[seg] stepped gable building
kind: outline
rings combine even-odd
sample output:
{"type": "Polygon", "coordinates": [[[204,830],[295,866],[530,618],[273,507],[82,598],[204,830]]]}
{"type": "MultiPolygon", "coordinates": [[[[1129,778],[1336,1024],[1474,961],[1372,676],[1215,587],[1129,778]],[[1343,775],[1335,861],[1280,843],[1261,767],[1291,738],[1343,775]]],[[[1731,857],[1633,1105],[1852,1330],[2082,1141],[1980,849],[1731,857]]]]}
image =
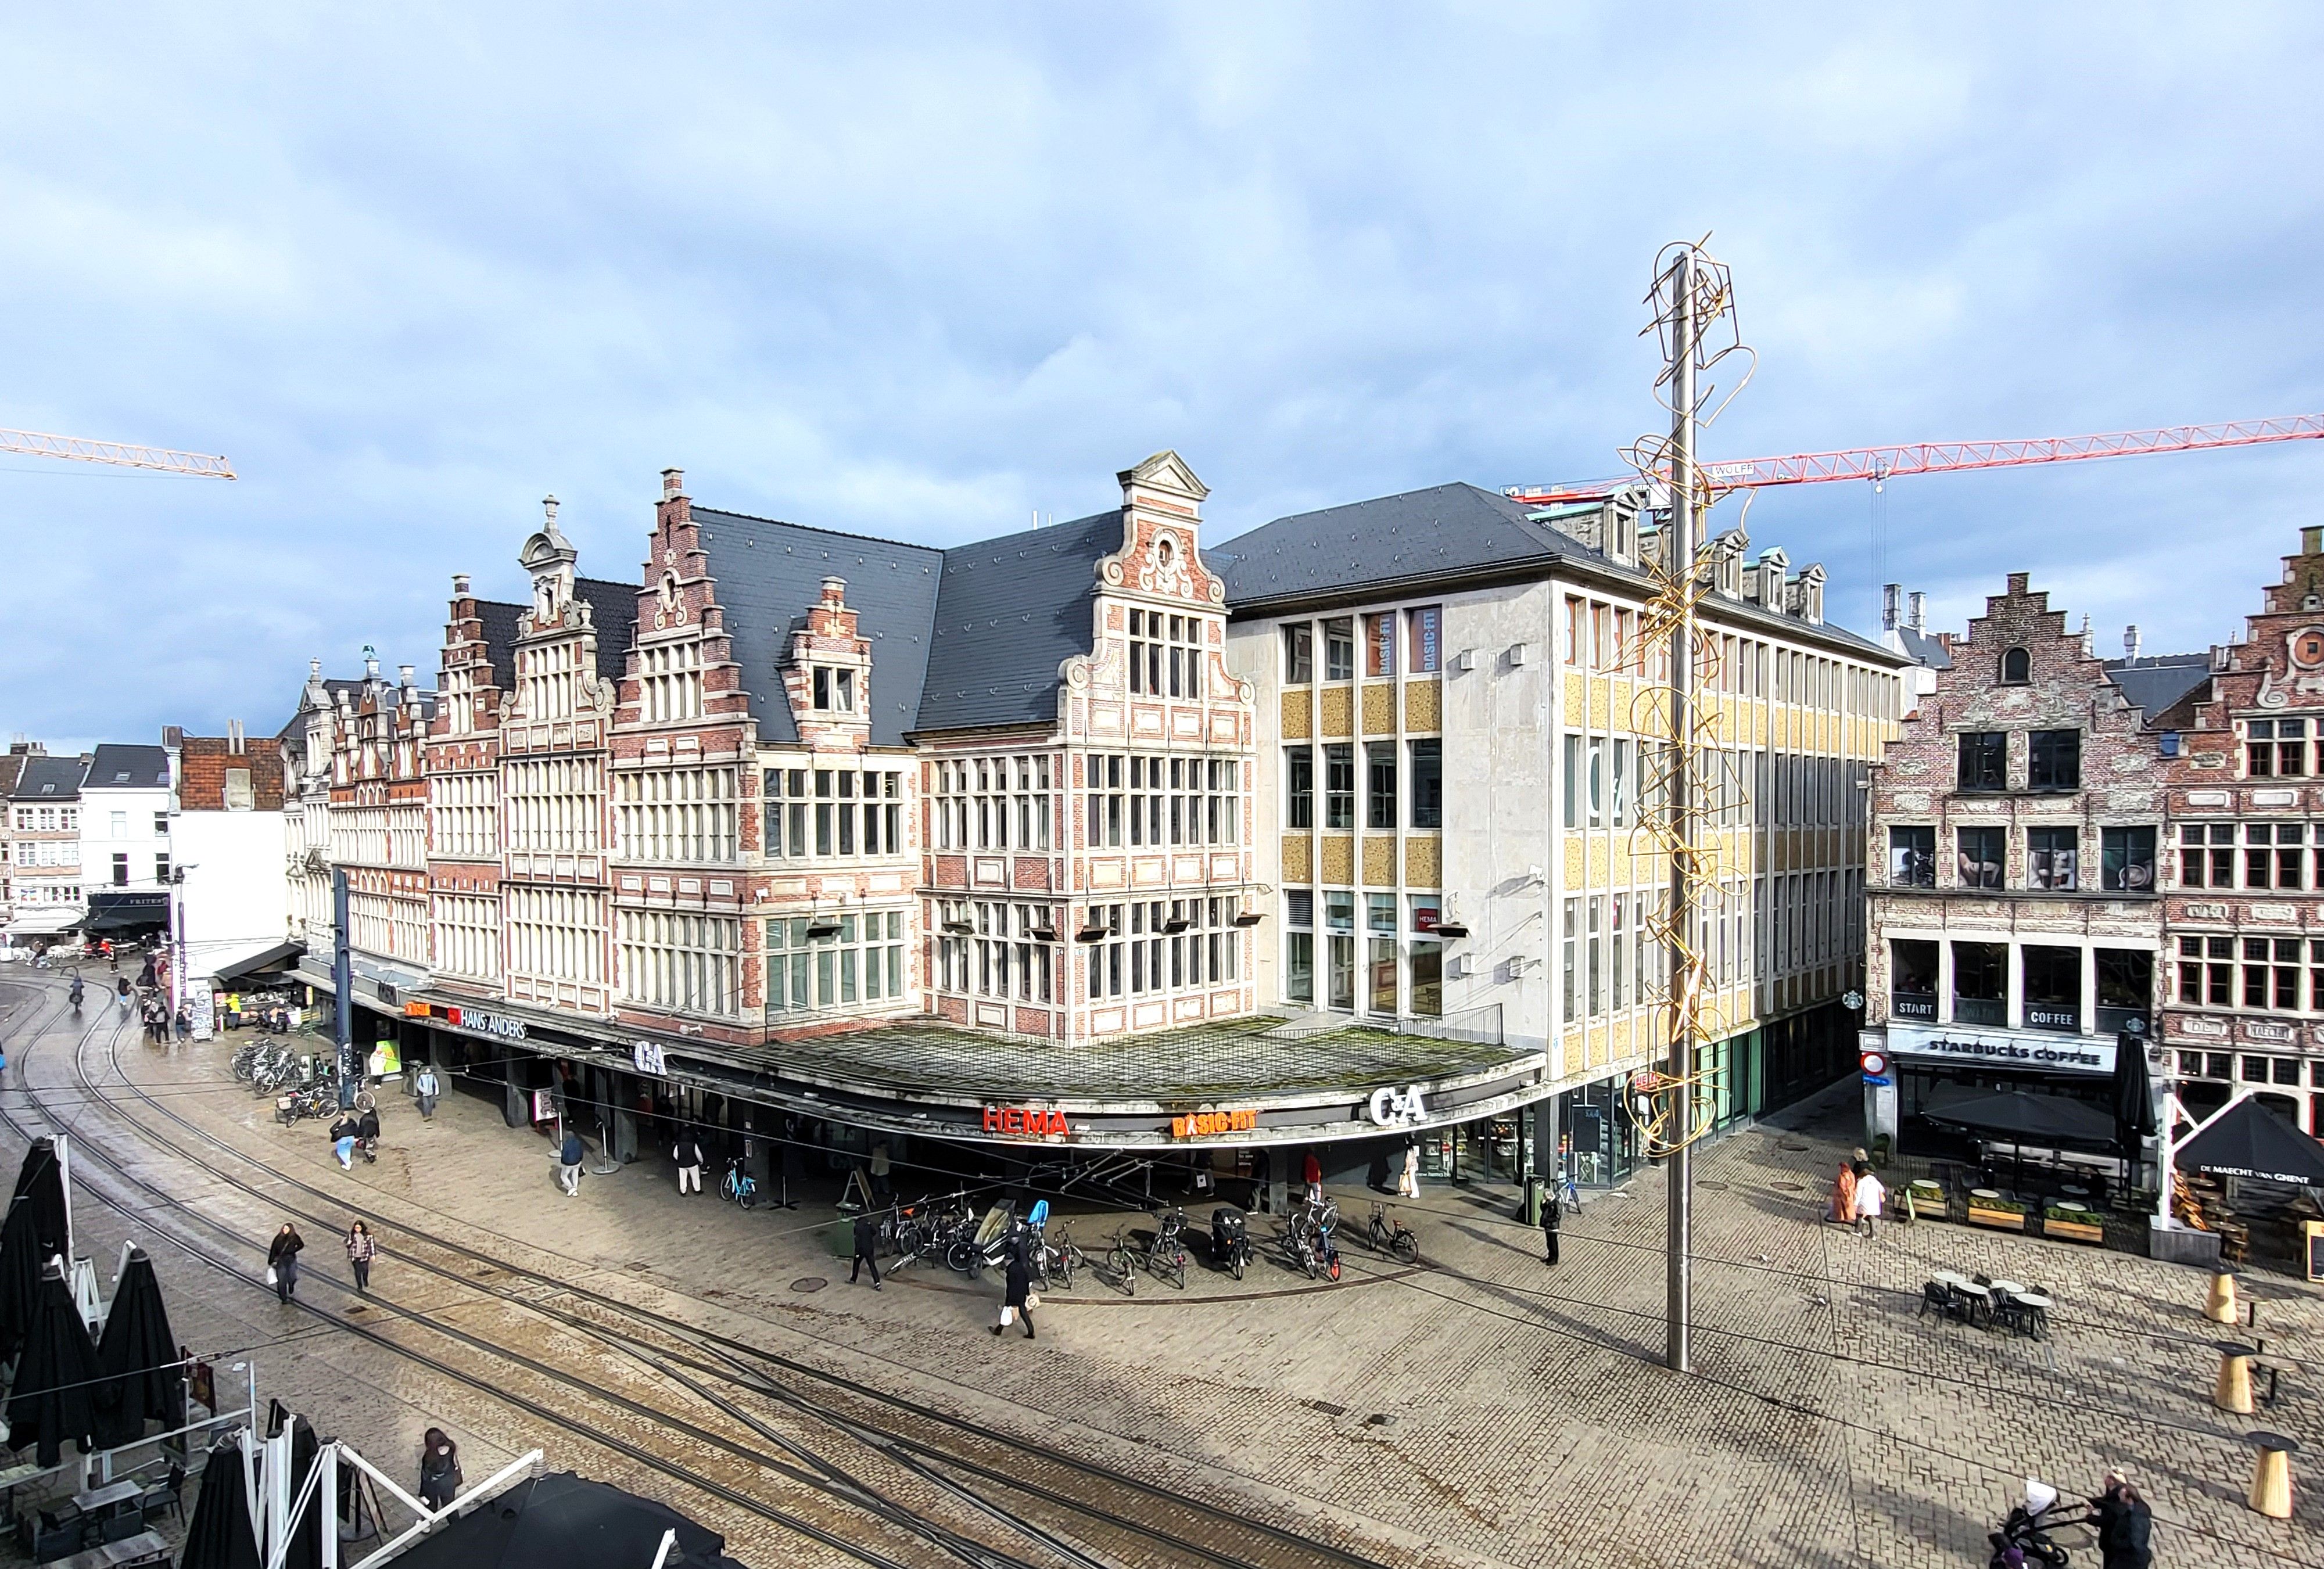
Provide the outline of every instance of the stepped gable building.
{"type": "Polygon", "coordinates": [[[1977,1091],[2020,1087],[2084,1102],[2110,1119],[2111,1076],[2119,1038],[2144,1039],[2155,1013],[2163,920],[2160,850],[2166,808],[2163,757],[2144,710],[2022,572],[1947,649],[1950,660],[1874,775],[1871,790],[1874,858],[1868,868],[1870,948],[1864,1045],[1886,1052],[1895,1068],[1894,1098],[1876,1095],[1871,1131],[1902,1136],[1904,1148],[1937,1149],[1960,1129],[1927,1119],[1977,1091]]]}
{"type": "Polygon", "coordinates": [[[2282,558],[2282,572],[2238,641],[2215,649],[2205,677],[2157,716],[2166,762],[2174,881],[2165,902],[2166,937],[2175,973],[2163,1013],[2181,1100],[2198,1112],[2220,1105],[2237,1086],[2258,1085],[2300,1128],[2324,1136],[2324,527],[2301,529],[2299,553],[2282,558]]]}

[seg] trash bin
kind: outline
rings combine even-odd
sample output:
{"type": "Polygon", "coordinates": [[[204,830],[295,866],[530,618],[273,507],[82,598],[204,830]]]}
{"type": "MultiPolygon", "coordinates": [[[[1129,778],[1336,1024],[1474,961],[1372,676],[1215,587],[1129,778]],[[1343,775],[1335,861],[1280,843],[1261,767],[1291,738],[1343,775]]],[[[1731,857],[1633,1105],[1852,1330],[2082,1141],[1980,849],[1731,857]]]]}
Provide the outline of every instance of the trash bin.
{"type": "Polygon", "coordinates": [[[1544,1206],[1546,1180],[1541,1174],[1530,1173],[1525,1177],[1524,1195],[1521,1210],[1521,1217],[1526,1225],[1536,1227],[1540,1226],[1544,1206]]]}

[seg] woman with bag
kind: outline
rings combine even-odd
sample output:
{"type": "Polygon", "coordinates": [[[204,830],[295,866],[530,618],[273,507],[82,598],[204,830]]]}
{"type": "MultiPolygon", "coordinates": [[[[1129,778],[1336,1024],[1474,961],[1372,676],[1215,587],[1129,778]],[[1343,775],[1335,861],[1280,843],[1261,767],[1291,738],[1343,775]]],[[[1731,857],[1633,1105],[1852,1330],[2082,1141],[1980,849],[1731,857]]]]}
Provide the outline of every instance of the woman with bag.
{"type": "Polygon", "coordinates": [[[280,1302],[286,1305],[294,1297],[298,1271],[298,1254],[303,1248],[303,1240],[291,1223],[286,1222],[271,1242],[268,1256],[267,1280],[276,1289],[280,1302]]]}
{"type": "Polygon", "coordinates": [[[1030,1271],[1024,1240],[1020,1238],[1017,1245],[1010,1250],[1006,1269],[1006,1288],[999,1322],[991,1330],[995,1336],[1000,1336],[1013,1319],[1021,1319],[1026,1339],[1037,1338],[1028,1310],[1038,1300],[1031,1292],[1030,1271]]]}
{"type": "Polygon", "coordinates": [[[366,1293],[372,1262],[375,1255],[375,1242],[364,1220],[358,1219],[353,1222],[344,1242],[352,1265],[358,1293],[366,1293]]]}

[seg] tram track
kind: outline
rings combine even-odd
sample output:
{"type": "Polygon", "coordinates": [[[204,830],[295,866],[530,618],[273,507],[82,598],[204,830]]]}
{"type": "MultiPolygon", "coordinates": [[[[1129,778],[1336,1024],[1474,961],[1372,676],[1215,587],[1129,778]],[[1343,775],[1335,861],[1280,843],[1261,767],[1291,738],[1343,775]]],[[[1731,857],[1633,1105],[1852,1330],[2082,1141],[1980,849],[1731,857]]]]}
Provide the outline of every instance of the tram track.
{"type": "MultiPolygon", "coordinates": [[[[511,1351],[432,1313],[398,1306],[395,1318],[486,1357],[497,1358],[559,1388],[552,1399],[512,1387],[508,1377],[486,1378],[403,1340],[388,1325],[353,1322],[296,1298],[293,1304],[314,1317],[687,1487],[853,1559],[889,1569],[917,1569],[929,1562],[972,1564],[982,1569],[1034,1569],[1029,1562],[933,1524],[910,1519],[857,1484],[831,1481],[637,1398],[604,1389],[584,1377],[511,1351]],[[840,1507],[819,1519],[747,1490],[769,1472],[840,1507]],[[650,1445],[657,1429],[676,1431],[724,1456],[721,1475],[708,1474],[700,1457],[681,1461],[650,1445]],[[864,1539],[865,1513],[920,1540],[908,1545],[916,1555],[898,1556],[895,1545],[864,1539]],[[576,1396],[586,1408],[576,1414],[576,1396]]],[[[220,1251],[155,1224],[152,1209],[133,1206],[93,1182],[84,1189],[104,1205],[222,1275],[256,1289],[271,1290],[263,1278],[220,1251]]],[[[74,1150],[166,1209],[227,1237],[232,1249],[249,1245],[239,1232],[134,1172],[84,1134],[77,1134],[74,1150]]],[[[28,1104],[51,1131],[71,1132],[78,1119],[62,1117],[23,1074],[38,1037],[20,1052],[19,1084],[28,1104]]],[[[81,1055],[108,1022],[100,1016],[76,1041],[75,1073],[87,1084],[81,1055]]],[[[0,1104],[0,1121],[28,1141],[40,1133],[0,1104]]],[[[307,1277],[353,1296],[327,1276],[307,1277]]],[[[96,1103],[118,1111],[116,1103],[99,1096],[96,1103]]]]}
{"type": "MultiPolygon", "coordinates": [[[[94,1029],[75,1048],[73,1069],[84,1103],[99,1104],[148,1141],[259,1201],[334,1232],[351,1215],[387,1231],[381,1252],[516,1314],[538,1315],[564,1334],[586,1337],[706,1407],[746,1436],[709,1436],[694,1419],[648,1409],[643,1417],[682,1426],[696,1437],[804,1485],[844,1496],[861,1508],[864,1492],[895,1491],[964,1510],[984,1529],[974,1539],[956,1532],[936,1543],[947,1560],[1002,1564],[1019,1562],[982,1537],[997,1527],[1015,1546],[1068,1564],[1203,1563],[1226,1569],[1287,1569],[1313,1564],[1379,1569],[1365,1553],[1084,1459],[594,1288],[431,1231],[303,1180],[178,1113],[122,1071],[120,1030],[114,1031],[98,1079],[89,1077],[86,1055],[94,1029]],[[260,1174],[272,1193],[210,1163],[145,1119],[150,1113],[260,1174]],[[862,1454],[850,1463],[887,1479],[878,1491],[821,1454],[834,1435],[862,1454]],[[328,1206],[329,1214],[283,1202],[282,1188],[328,1206]],[[801,1424],[816,1434],[811,1440],[785,1428],[801,1424]],[[115,1079],[130,1099],[108,1094],[115,1079]]],[[[467,1332],[390,1302],[396,1315],[457,1340],[467,1332]]],[[[471,1335],[466,1344],[526,1366],[523,1356],[471,1335]]],[[[540,1377],[568,1379],[558,1369],[539,1367],[540,1377]]],[[[124,1178],[154,1192],[151,1185],[124,1171],[124,1178]]]]}

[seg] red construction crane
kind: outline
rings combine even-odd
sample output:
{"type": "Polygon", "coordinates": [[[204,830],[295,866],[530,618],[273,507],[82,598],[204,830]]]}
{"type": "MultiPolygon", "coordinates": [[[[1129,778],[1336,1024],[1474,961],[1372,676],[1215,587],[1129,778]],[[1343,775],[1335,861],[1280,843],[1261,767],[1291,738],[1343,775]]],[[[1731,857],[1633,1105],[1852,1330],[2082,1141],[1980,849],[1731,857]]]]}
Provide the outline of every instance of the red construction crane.
{"type": "Polygon", "coordinates": [[[226,457],[189,453],[145,446],[0,429],[0,454],[20,454],[134,467],[205,477],[232,480],[237,477],[226,457]]]}
{"type": "MultiPolygon", "coordinates": [[[[1702,464],[1701,473],[1715,490],[1729,491],[1847,479],[1881,481],[1902,475],[2008,466],[2255,445],[2324,437],[2324,413],[2290,417],[2065,438],[1900,445],[1702,464]]],[[[1543,504],[1600,500],[1639,481],[1635,475],[1618,478],[1540,486],[1510,486],[1503,494],[1520,502],[1543,504]]]]}

